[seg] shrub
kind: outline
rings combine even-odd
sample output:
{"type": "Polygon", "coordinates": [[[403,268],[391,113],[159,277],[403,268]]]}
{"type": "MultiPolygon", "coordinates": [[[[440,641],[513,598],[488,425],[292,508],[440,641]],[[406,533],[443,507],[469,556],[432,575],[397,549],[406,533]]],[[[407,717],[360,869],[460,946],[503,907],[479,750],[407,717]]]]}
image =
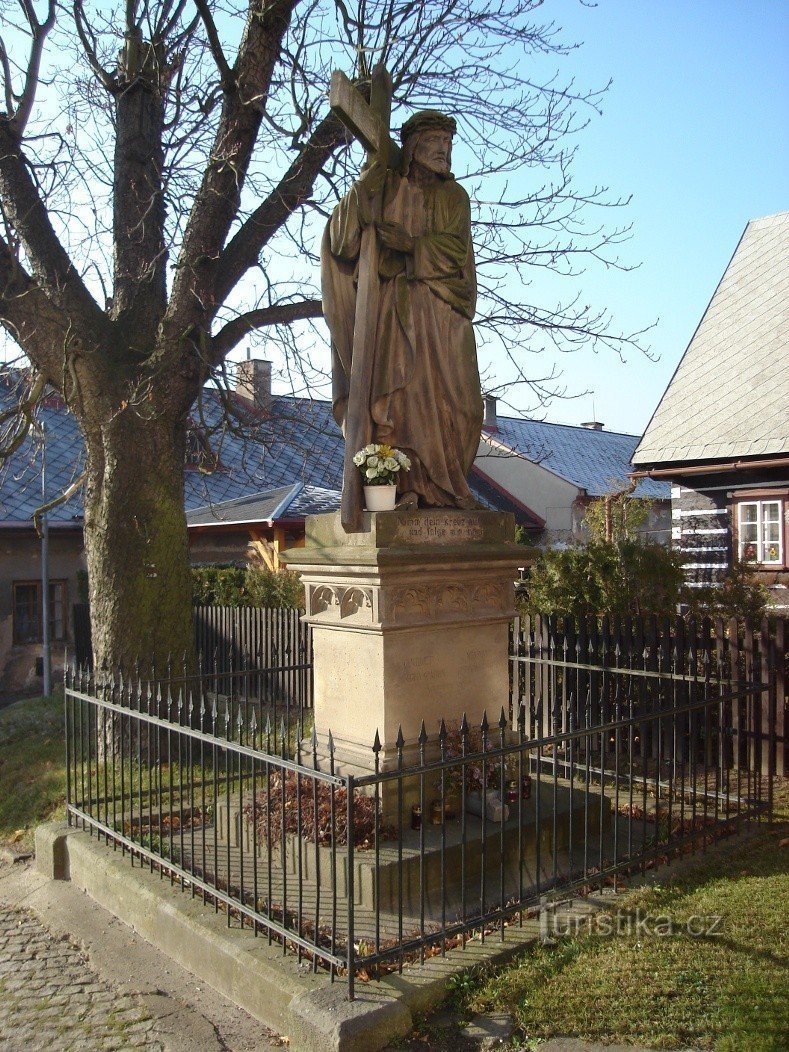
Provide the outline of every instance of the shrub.
{"type": "Polygon", "coordinates": [[[527,582],[526,593],[519,602],[521,612],[527,614],[552,614],[572,616],[673,614],[679,602],[683,583],[682,557],[659,543],[625,539],[615,542],[593,541],[586,546],[542,553],[531,569],[527,582]]]}
{"type": "Polygon", "coordinates": [[[682,603],[687,606],[689,614],[699,617],[748,618],[757,621],[765,616],[769,600],[769,592],[756,578],[747,564],[737,561],[733,565],[723,583],[716,587],[710,586],[692,589],[687,587],[683,588],[682,603]]]}
{"type": "Polygon", "coordinates": [[[201,605],[246,606],[304,609],[304,591],[297,574],[287,570],[276,572],[257,567],[208,566],[192,568],[193,594],[195,603],[201,605]]]}

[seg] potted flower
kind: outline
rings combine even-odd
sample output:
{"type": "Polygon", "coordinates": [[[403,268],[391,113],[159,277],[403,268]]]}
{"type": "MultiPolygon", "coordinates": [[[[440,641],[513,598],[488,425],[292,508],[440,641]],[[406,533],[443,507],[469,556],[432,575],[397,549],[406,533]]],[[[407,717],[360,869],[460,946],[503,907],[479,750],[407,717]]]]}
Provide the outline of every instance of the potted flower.
{"type": "Polygon", "coordinates": [[[370,511],[392,510],[395,506],[397,477],[400,470],[410,470],[411,462],[403,452],[384,443],[373,443],[366,446],[354,455],[353,462],[359,469],[362,475],[366,509],[370,511]]]}

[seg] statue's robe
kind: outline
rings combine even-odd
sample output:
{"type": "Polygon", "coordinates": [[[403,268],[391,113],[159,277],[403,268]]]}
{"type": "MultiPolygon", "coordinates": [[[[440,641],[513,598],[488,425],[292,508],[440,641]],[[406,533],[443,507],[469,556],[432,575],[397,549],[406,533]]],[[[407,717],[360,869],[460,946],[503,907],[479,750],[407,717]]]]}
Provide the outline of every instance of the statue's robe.
{"type": "MultiPolygon", "coordinates": [[[[469,508],[476,506],[466,481],[477,451],[483,416],[483,409],[472,321],[475,308],[476,283],[470,225],[470,204],[466,192],[451,176],[422,188],[394,171],[388,171],[384,193],[384,220],[401,223],[416,240],[413,256],[390,250],[379,244],[379,276],[381,281],[375,341],[372,350],[374,361],[370,407],[374,442],[386,442],[404,451],[411,458],[411,471],[401,473],[397,490],[418,493],[420,506],[469,508]]],[[[322,289],[324,313],[331,333],[333,357],[333,413],[342,428],[347,411],[361,233],[359,191],[354,187],[335,209],[326,230],[322,250],[322,289]]]]}

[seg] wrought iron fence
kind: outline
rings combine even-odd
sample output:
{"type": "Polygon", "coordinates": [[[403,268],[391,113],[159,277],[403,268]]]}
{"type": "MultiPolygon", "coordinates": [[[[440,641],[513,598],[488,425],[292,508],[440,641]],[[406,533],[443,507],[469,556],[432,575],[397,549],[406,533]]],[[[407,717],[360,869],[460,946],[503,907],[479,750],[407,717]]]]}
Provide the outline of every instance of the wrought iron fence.
{"type": "Polygon", "coordinates": [[[730,717],[744,725],[738,739],[742,748],[755,749],[754,741],[748,737],[748,727],[762,734],[760,754],[763,774],[789,774],[789,751],[785,728],[789,692],[787,686],[789,658],[786,647],[786,619],[773,617],[754,622],[717,618],[698,619],[678,617],[582,618],[541,616],[517,618],[512,627],[510,654],[511,703],[516,706],[522,698],[532,709],[539,699],[544,717],[553,727],[567,726],[569,697],[577,708],[589,694],[600,701],[611,696],[619,681],[607,673],[612,668],[628,669],[650,697],[649,681],[655,672],[675,677],[674,696],[681,701],[690,684],[708,678],[761,684],[761,690],[749,694],[749,713],[734,707],[730,717]]]}
{"type": "Polygon", "coordinates": [[[67,674],[65,690],[69,820],[104,838],[227,915],[227,922],[247,928],[346,981],[352,998],[357,976],[396,969],[465,942],[475,932],[486,938],[525,918],[545,895],[614,880],[620,872],[654,865],[678,852],[705,848],[713,838],[770,813],[772,782],[762,777],[762,752],[771,746],[754,700],[762,687],[695,670],[578,667],[534,654],[521,655],[531,685],[546,677],[559,685],[556,691],[529,691],[492,725],[443,724],[409,744],[401,737],[386,751],[376,736],[366,773],[343,766],[330,734],[319,741],[299,713],[292,719],[261,704],[233,678],[225,695],[200,683],[142,683],[131,674],[99,685],[87,670],[67,674]],[[581,671],[589,683],[576,694],[581,671]]]}

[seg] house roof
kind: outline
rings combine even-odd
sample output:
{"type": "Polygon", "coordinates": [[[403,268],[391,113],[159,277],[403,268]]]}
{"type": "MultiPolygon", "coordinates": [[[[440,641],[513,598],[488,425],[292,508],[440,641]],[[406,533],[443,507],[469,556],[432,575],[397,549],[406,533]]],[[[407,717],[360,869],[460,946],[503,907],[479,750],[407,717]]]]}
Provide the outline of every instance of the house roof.
{"type": "Polygon", "coordinates": [[[341,491],[306,485],[300,482],[294,484],[187,511],[187,525],[192,526],[215,526],[301,519],[308,515],[337,510],[340,505],[341,491]]]}
{"type": "MultiPolygon", "coordinates": [[[[46,452],[45,490],[42,489],[42,453],[40,440],[30,435],[14,455],[0,466],[0,525],[30,528],[34,513],[45,500],[52,500],[67,489],[79,476],[84,468],[84,445],[74,417],[66,411],[62,401],[55,396],[42,399],[37,412],[38,422],[43,424],[46,452]]],[[[70,501],[52,511],[48,517],[50,524],[82,526],[82,495],[79,491],[70,501]]],[[[15,394],[0,376],[0,412],[12,406],[15,401],[15,394]]]]}
{"type": "Polygon", "coordinates": [[[786,364],[789,347],[789,211],[749,222],[730,262],[646,430],[633,459],[636,466],[789,454],[789,369],[786,364]]]}
{"type": "MultiPolygon", "coordinates": [[[[192,525],[217,524],[216,511],[229,516],[234,508],[247,521],[266,521],[289,494],[287,517],[294,518],[338,508],[342,481],[344,442],[327,400],[273,396],[267,417],[254,420],[255,440],[246,441],[230,430],[211,443],[220,463],[218,469],[208,474],[195,468],[186,471],[185,498],[188,520],[192,525]]],[[[0,526],[31,527],[33,514],[41,504],[41,447],[31,435],[3,467],[0,482],[0,526]]],[[[71,485],[84,466],[84,445],[75,420],[58,397],[49,397],[40,411],[46,430],[47,498],[51,500],[71,485]]],[[[476,499],[486,508],[514,512],[518,524],[538,528],[542,524],[518,500],[494,488],[472,473],[469,484],[476,499]]],[[[83,512],[82,492],[77,492],[69,501],[53,509],[48,516],[51,525],[81,525],[83,512]]],[[[206,392],[200,409],[207,425],[220,425],[224,408],[217,398],[206,392]]],[[[13,404],[14,394],[0,376],[0,412],[13,404]]]]}
{"type": "MultiPolygon", "coordinates": [[[[592,497],[602,496],[614,489],[627,487],[629,474],[632,469],[631,459],[639,440],[638,436],[576,426],[550,423],[528,419],[497,416],[497,431],[484,433],[497,444],[513,451],[580,489],[592,497]]],[[[633,496],[654,499],[670,499],[670,485],[656,480],[642,479],[637,486],[633,496]]],[[[486,458],[482,457],[477,461],[484,471],[486,458]]]]}

